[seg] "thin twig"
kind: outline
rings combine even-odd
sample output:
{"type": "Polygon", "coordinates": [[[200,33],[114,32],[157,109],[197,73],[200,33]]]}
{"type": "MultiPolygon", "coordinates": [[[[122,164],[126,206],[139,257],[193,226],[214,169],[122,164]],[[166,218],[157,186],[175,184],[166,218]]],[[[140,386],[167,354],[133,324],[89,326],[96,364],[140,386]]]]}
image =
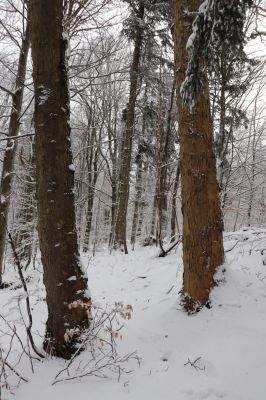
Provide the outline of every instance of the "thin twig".
{"type": "MultiPolygon", "coordinates": [[[[31,330],[32,328],[33,321],[30,304],[29,297],[29,295],[26,282],[22,271],[22,267],[15,246],[12,236],[7,227],[7,224],[5,220],[6,229],[8,237],[13,253],[18,270],[19,275],[24,291],[26,295],[25,297],[28,316],[29,320],[29,324],[26,327],[26,329],[32,348],[37,355],[41,358],[45,358],[45,357],[37,348],[34,342],[34,341],[31,330]]],[[[4,219],[4,217],[2,214],[2,218],[4,219]]]]}

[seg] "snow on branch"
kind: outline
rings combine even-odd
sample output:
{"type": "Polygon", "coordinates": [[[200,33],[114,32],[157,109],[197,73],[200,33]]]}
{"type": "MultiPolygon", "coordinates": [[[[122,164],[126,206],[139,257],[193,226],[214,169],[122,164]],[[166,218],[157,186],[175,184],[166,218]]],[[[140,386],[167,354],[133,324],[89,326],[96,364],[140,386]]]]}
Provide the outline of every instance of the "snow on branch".
{"type": "Polygon", "coordinates": [[[226,50],[226,54],[240,59],[245,56],[244,47],[245,42],[244,25],[246,18],[247,9],[252,6],[252,0],[204,0],[201,5],[192,27],[192,33],[187,42],[187,49],[189,57],[185,80],[182,85],[181,89],[181,93],[183,101],[190,109],[194,108],[197,98],[203,89],[204,81],[204,76],[207,72],[202,69],[206,66],[211,74],[216,71],[220,56],[224,47],[226,50]]]}

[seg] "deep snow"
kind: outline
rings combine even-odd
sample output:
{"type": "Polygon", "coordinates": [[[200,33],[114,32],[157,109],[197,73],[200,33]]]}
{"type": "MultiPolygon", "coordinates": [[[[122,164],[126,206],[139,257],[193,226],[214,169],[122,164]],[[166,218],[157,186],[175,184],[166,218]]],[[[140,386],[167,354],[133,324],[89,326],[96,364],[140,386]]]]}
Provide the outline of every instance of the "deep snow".
{"type": "MultiPolygon", "coordinates": [[[[154,248],[139,248],[127,255],[114,252],[110,255],[107,250],[96,253],[96,257],[83,257],[84,264],[88,266],[89,285],[95,302],[103,306],[120,301],[133,307],[132,319],[120,321],[125,325],[121,332],[124,337],[117,344],[119,354],[123,355],[135,351],[141,359],[140,366],[132,359],[127,367],[134,370],[129,374],[122,375],[119,382],[115,375],[110,374],[109,379],[101,379],[94,377],[88,377],[81,380],[51,385],[56,374],[64,365],[64,361],[55,359],[42,362],[34,362],[35,374],[31,372],[27,357],[19,364],[18,369],[22,375],[28,379],[30,383],[21,383],[18,389],[2,393],[2,399],[34,400],[71,400],[75,399],[112,400],[162,400],[213,400],[217,399],[236,400],[266,400],[266,269],[263,250],[266,245],[266,230],[248,230],[225,235],[225,248],[230,251],[226,253],[227,258],[225,280],[211,293],[212,309],[206,308],[196,315],[188,316],[180,309],[178,293],[182,282],[182,260],[180,247],[165,258],[158,258],[158,250],[154,248]],[[194,366],[189,364],[189,359],[192,363],[197,360],[194,366]]],[[[34,319],[34,332],[43,333],[46,314],[43,289],[39,272],[27,271],[32,278],[29,286],[34,319]]],[[[18,319],[17,298],[23,291],[6,289],[0,292],[1,311],[10,321],[18,319]]],[[[89,353],[83,352],[82,359],[89,357],[89,353]]],[[[35,335],[37,343],[41,345],[41,338],[35,335]]],[[[6,344],[6,335],[0,341],[6,344]]]]}

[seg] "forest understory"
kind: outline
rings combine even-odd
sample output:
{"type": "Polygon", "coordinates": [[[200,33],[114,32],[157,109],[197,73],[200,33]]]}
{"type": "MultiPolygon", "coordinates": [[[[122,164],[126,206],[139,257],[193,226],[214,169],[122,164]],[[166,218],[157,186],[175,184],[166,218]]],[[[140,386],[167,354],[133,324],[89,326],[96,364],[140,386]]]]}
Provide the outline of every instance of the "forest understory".
{"type": "MultiPolygon", "coordinates": [[[[19,400],[40,399],[68,400],[77,398],[144,400],[148,399],[209,400],[264,400],[266,391],[265,377],[266,301],[266,230],[248,228],[244,230],[224,234],[226,261],[216,276],[220,283],[211,293],[211,306],[190,317],[181,309],[179,294],[182,284],[182,250],[180,245],[165,258],[158,258],[159,250],[154,247],[137,247],[128,255],[103,249],[94,256],[83,253],[82,260],[87,270],[90,284],[93,289],[93,318],[99,321],[99,313],[105,312],[110,313],[117,308],[117,320],[113,325],[116,353],[112,352],[113,366],[109,358],[109,334],[103,330],[90,344],[94,349],[89,348],[76,357],[68,371],[63,371],[70,362],[59,359],[30,360],[26,354],[21,356],[23,350],[15,337],[7,361],[28,383],[24,382],[5,365],[5,373],[9,388],[2,387],[2,400],[15,398],[19,400]],[[122,315],[121,310],[131,311],[128,316],[122,315]],[[116,366],[121,368],[120,373],[116,366]]],[[[16,273],[11,267],[6,279],[13,284],[0,292],[1,311],[1,343],[5,332],[4,347],[8,354],[13,325],[26,344],[23,317],[26,323],[28,318],[24,302],[26,297],[16,273]],[[21,315],[17,306],[19,298],[21,306],[21,315]]],[[[40,261],[37,257],[35,269],[30,266],[25,273],[33,317],[33,336],[37,347],[41,350],[47,313],[40,261]]],[[[109,322],[103,322],[103,326],[109,329],[109,322]]]]}

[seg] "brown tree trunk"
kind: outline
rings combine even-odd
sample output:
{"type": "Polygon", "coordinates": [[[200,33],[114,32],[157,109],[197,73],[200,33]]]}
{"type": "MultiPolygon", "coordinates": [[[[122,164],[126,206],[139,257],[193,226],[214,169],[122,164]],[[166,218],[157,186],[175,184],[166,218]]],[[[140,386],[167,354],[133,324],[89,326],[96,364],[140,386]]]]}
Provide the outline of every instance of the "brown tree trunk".
{"type": "Polygon", "coordinates": [[[158,227],[159,241],[162,247],[164,237],[166,235],[168,211],[167,210],[167,197],[168,193],[167,182],[168,173],[169,169],[168,162],[170,158],[170,143],[172,131],[171,128],[172,112],[174,103],[175,85],[174,81],[172,88],[170,106],[167,113],[167,121],[165,133],[162,129],[160,138],[159,151],[158,174],[158,192],[157,199],[158,223],[158,227]]]}
{"type": "Polygon", "coordinates": [[[67,37],[63,29],[63,0],[31,0],[29,10],[31,29],[32,52],[33,62],[33,76],[35,91],[35,109],[34,118],[36,134],[36,162],[37,178],[38,228],[42,260],[44,271],[44,281],[47,295],[48,317],[46,328],[46,339],[44,345],[45,349],[60,357],[69,358],[77,350],[75,346],[79,339],[81,332],[89,326],[89,318],[88,314],[90,300],[87,290],[87,280],[82,271],[79,255],[75,222],[74,193],[74,175],[71,150],[69,118],[70,117],[66,54],[68,43],[67,37]]]}
{"type": "Polygon", "coordinates": [[[180,162],[178,161],[177,167],[175,180],[174,183],[173,193],[172,200],[171,219],[171,243],[175,242],[176,240],[175,236],[176,232],[177,218],[176,206],[177,196],[177,192],[179,184],[180,174],[180,162]]]}
{"type": "MultiPolygon", "coordinates": [[[[142,28],[138,26],[135,38],[133,57],[130,76],[130,90],[129,101],[126,112],[126,126],[123,135],[123,143],[121,157],[121,162],[119,176],[118,205],[115,232],[115,247],[123,248],[126,254],[128,253],[126,239],[126,224],[129,193],[129,186],[132,148],[132,140],[134,131],[135,111],[135,107],[137,95],[137,91],[140,61],[143,38],[142,28]]],[[[143,20],[145,8],[143,3],[140,3],[139,9],[136,16],[138,19],[143,20]]]]}
{"type": "MultiPolygon", "coordinates": [[[[6,232],[6,225],[8,221],[8,217],[12,192],[12,187],[14,172],[14,165],[17,147],[17,140],[9,139],[6,146],[3,163],[1,179],[1,190],[0,213],[0,286],[2,283],[2,278],[4,254],[5,250],[6,232]]],[[[8,134],[10,138],[18,135],[20,126],[20,122],[19,120],[21,113],[26,73],[27,60],[30,42],[29,33],[29,26],[28,23],[22,40],[15,86],[15,91],[12,97],[12,109],[10,117],[8,134]]]]}
{"type": "MultiPolygon", "coordinates": [[[[220,81],[221,79],[220,86],[220,96],[219,103],[220,109],[219,118],[220,120],[219,125],[219,129],[216,140],[216,147],[217,169],[217,176],[219,188],[221,192],[223,189],[223,183],[225,162],[226,140],[226,128],[225,124],[226,114],[226,84],[227,86],[226,71],[224,57],[221,57],[220,76],[221,74],[220,81]]],[[[225,51],[223,48],[223,52],[225,51]]]]}
{"type": "Polygon", "coordinates": [[[173,0],[173,32],[175,51],[176,81],[178,116],[180,139],[180,151],[183,219],[183,257],[184,267],[183,296],[184,306],[188,312],[193,312],[201,306],[208,303],[210,290],[214,285],[214,274],[216,270],[224,261],[223,240],[222,236],[223,226],[219,200],[219,192],[216,175],[216,166],[213,145],[213,128],[210,110],[208,84],[206,76],[204,91],[199,98],[195,107],[192,112],[181,103],[180,88],[185,76],[187,61],[186,43],[191,33],[192,18],[184,10],[193,12],[197,11],[202,1],[196,0],[173,0]]]}

